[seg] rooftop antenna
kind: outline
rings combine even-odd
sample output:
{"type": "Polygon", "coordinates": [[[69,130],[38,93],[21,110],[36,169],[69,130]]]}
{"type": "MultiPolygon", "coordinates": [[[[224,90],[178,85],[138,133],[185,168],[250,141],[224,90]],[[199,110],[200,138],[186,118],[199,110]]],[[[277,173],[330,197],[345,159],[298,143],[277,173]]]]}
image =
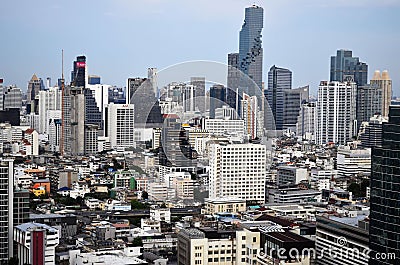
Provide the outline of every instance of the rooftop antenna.
{"type": "Polygon", "coordinates": [[[64,51],[62,48],[62,80],[64,80],[64,51]]]}
{"type": "Polygon", "coordinates": [[[61,105],[62,103],[61,109],[62,113],[61,111],[62,118],[61,116],[62,123],[61,121],[61,133],[60,150],[60,155],[63,156],[64,156],[64,122],[65,124],[64,117],[64,92],[65,88],[64,71],[64,51],[62,48],[62,70],[61,89],[61,105]]]}

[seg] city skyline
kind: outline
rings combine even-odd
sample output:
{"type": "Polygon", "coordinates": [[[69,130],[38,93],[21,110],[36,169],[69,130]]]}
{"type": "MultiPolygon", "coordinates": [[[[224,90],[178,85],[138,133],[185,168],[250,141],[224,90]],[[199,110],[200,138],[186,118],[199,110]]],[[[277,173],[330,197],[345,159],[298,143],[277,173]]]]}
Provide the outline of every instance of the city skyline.
{"type": "MultiPolygon", "coordinates": [[[[34,73],[43,79],[50,76],[54,82],[61,74],[61,49],[65,50],[64,63],[64,73],[67,77],[71,69],[71,62],[78,55],[85,55],[88,59],[88,73],[102,76],[103,83],[125,87],[126,78],[133,76],[146,76],[147,67],[156,67],[160,70],[173,64],[194,60],[207,60],[227,63],[227,54],[239,51],[239,33],[244,17],[244,8],[254,3],[247,1],[220,1],[216,3],[206,0],[203,5],[195,5],[177,1],[164,1],[154,0],[143,2],[114,1],[113,4],[104,1],[96,2],[96,6],[90,3],[80,4],[80,12],[74,11],[74,1],[67,3],[57,3],[45,1],[38,3],[24,3],[23,7],[16,1],[4,4],[0,28],[3,35],[3,48],[0,54],[1,61],[0,72],[6,85],[15,84],[25,91],[30,78],[34,73]],[[69,15],[70,19],[57,20],[60,12],[69,15]],[[33,45],[26,45],[27,41],[33,45]]],[[[308,0],[294,3],[287,1],[256,3],[264,8],[264,26],[262,37],[264,51],[263,66],[263,81],[266,82],[266,70],[273,65],[290,69],[293,73],[293,87],[310,84],[310,92],[315,95],[320,80],[329,80],[329,66],[330,56],[335,55],[337,49],[348,49],[353,51],[353,55],[369,65],[368,81],[376,70],[388,70],[393,80],[393,95],[399,95],[399,78],[396,73],[400,66],[393,55],[400,39],[396,34],[396,25],[399,19],[395,17],[400,8],[400,4],[395,1],[353,1],[349,4],[345,1],[331,1],[327,3],[320,3],[315,0],[308,0]],[[339,34],[340,38],[329,38],[334,34],[339,34]],[[355,22],[348,27],[348,19],[355,22]],[[341,15],[338,21],[338,11],[341,15]],[[285,14],[285,20],[280,19],[285,14]]]]}

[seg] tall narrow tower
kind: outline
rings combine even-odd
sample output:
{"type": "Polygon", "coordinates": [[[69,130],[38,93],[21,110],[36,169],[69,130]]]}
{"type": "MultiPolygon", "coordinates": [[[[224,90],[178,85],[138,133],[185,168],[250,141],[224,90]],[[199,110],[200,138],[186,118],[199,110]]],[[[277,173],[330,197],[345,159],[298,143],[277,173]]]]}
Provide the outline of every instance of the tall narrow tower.
{"type": "Polygon", "coordinates": [[[379,87],[381,89],[382,99],[381,106],[382,104],[382,113],[381,111],[382,116],[387,117],[389,116],[389,107],[391,103],[392,91],[392,81],[390,78],[388,71],[387,70],[383,70],[382,75],[379,70],[375,71],[374,75],[370,82],[372,84],[370,85],[375,85],[379,87]]]}
{"type": "Polygon", "coordinates": [[[251,96],[256,95],[258,88],[261,92],[262,87],[263,53],[261,34],[263,27],[263,8],[256,5],[254,5],[245,9],[245,19],[240,32],[239,41],[239,58],[238,65],[240,70],[252,80],[259,87],[257,88],[245,78],[241,78],[240,87],[243,91],[239,91],[240,96],[244,91],[251,96]]]}

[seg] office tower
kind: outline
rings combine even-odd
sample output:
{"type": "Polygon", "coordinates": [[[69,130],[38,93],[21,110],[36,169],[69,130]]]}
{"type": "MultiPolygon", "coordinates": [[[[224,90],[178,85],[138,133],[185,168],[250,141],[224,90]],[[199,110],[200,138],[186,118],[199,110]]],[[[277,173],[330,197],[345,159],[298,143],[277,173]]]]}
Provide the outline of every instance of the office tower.
{"type": "Polygon", "coordinates": [[[322,145],[331,142],[343,145],[353,137],[356,133],[355,123],[356,115],[356,83],[347,83],[335,82],[321,81],[318,91],[317,113],[318,117],[317,132],[317,143],[322,145]]]}
{"type": "Polygon", "coordinates": [[[38,223],[23,223],[15,227],[13,233],[17,248],[19,264],[46,265],[56,265],[55,258],[56,248],[59,243],[59,231],[57,228],[51,227],[47,225],[38,223]]]}
{"type": "Polygon", "coordinates": [[[29,199],[30,193],[29,195],[29,190],[17,188],[15,188],[14,193],[14,200],[13,204],[14,216],[13,215],[14,221],[14,226],[24,223],[28,222],[29,220],[29,214],[30,210],[29,203],[29,199]]]}
{"type": "Polygon", "coordinates": [[[231,53],[229,54],[228,55],[228,72],[227,81],[226,102],[227,104],[234,109],[236,109],[238,104],[238,92],[239,84],[241,75],[240,74],[239,65],[238,67],[239,57],[239,53],[231,53]]]}
{"type": "Polygon", "coordinates": [[[96,75],[88,75],[88,84],[91,85],[97,85],[101,84],[101,77],[96,75]]]}
{"type": "Polygon", "coordinates": [[[346,223],[347,218],[340,218],[333,216],[329,218],[321,216],[316,216],[317,221],[316,224],[316,241],[315,246],[317,257],[316,264],[320,265],[331,264],[351,264],[368,265],[368,232],[366,229],[346,223]]]}
{"type": "MultiPolygon", "coordinates": [[[[25,189],[23,189],[20,187],[15,187],[14,192],[13,213],[13,223],[14,227],[21,224],[28,222],[29,222],[30,206],[29,200],[30,194],[29,190],[25,189]]],[[[18,255],[18,250],[16,242],[14,240],[13,245],[13,257],[17,257],[18,255]]]]}
{"type": "Polygon", "coordinates": [[[382,89],[376,84],[371,85],[357,86],[356,114],[357,124],[357,132],[363,122],[368,122],[372,116],[381,113],[382,107],[382,89]]]}
{"type": "Polygon", "coordinates": [[[32,112],[33,112],[37,113],[36,108],[37,110],[37,106],[35,104],[35,99],[37,95],[38,95],[40,90],[44,90],[44,87],[42,79],[40,79],[34,74],[28,84],[27,93],[27,112],[28,114],[32,112]]]}
{"type": "Polygon", "coordinates": [[[360,61],[358,57],[352,57],[352,51],[346,50],[340,49],[342,50],[337,50],[337,56],[331,56],[330,77],[330,81],[346,82],[350,81],[351,82],[355,82],[358,86],[362,86],[367,84],[368,76],[368,65],[360,61]]]}
{"type": "Polygon", "coordinates": [[[41,133],[48,133],[48,131],[46,131],[46,127],[48,124],[47,122],[49,118],[48,117],[48,111],[61,110],[61,102],[62,96],[61,89],[58,87],[51,87],[47,90],[45,90],[39,91],[39,127],[38,132],[41,133]]]}
{"type": "Polygon", "coordinates": [[[262,46],[261,34],[263,27],[263,8],[255,5],[254,5],[245,9],[245,17],[239,37],[239,60],[238,65],[240,70],[252,80],[253,80],[256,86],[244,78],[241,78],[239,87],[243,91],[239,91],[240,95],[244,92],[251,96],[259,95],[259,89],[261,92],[262,84],[263,49],[262,46]]]}
{"type": "Polygon", "coordinates": [[[112,148],[130,148],[135,146],[134,129],[134,117],[135,119],[134,110],[134,104],[117,104],[111,103],[107,106],[106,117],[106,124],[105,128],[106,136],[109,137],[112,148]]]}
{"type": "Polygon", "coordinates": [[[71,86],[80,87],[85,87],[87,83],[86,80],[87,76],[86,57],[84,56],[78,56],[74,62],[73,63],[73,70],[71,73],[71,86]]]}
{"type": "Polygon", "coordinates": [[[84,88],[85,106],[85,111],[84,109],[85,115],[85,125],[97,125],[100,131],[101,130],[103,129],[103,116],[102,111],[101,113],[102,108],[99,108],[95,98],[95,96],[92,90],[88,88],[84,88]]]}
{"type": "Polygon", "coordinates": [[[317,123],[317,110],[315,102],[310,102],[302,104],[300,112],[298,118],[296,126],[296,135],[301,138],[305,140],[315,140],[315,136],[317,123]]]}
{"type": "Polygon", "coordinates": [[[84,145],[84,149],[85,155],[93,155],[97,153],[98,151],[98,131],[99,129],[97,125],[92,124],[88,124],[86,125],[85,126],[85,130],[84,145]]]}
{"type": "Polygon", "coordinates": [[[15,109],[19,109],[19,111],[22,107],[22,92],[20,88],[13,86],[9,86],[11,87],[7,87],[3,88],[3,106],[2,110],[15,109]]]}
{"type": "Polygon", "coordinates": [[[373,148],[372,159],[370,206],[370,219],[369,240],[371,252],[370,259],[370,264],[400,264],[400,232],[399,228],[400,220],[399,189],[400,191],[400,139],[399,135],[400,125],[400,106],[390,106],[389,111],[389,122],[384,124],[383,123],[382,146],[377,146],[373,148]],[[382,259],[378,260],[374,259],[376,253],[383,253],[387,254],[392,253],[396,253],[396,259],[382,259]]]}
{"type": "Polygon", "coordinates": [[[272,112],[275,122],[275,126],[276,130],[282,130],[284,121],[284,91],[292,89],[292,72],[288,69],[277,67],[274,64],[270,69],[268,73],[268,90],[265,91],[268,104],[272,112]]]}
{"type": "Polygon", "coordinates": [[[178,116],[174,114],[170,114],[165,116],[164,126],[161,132],[161,145],[159,153],[160,174],[160,178],[161,177],[168,173],[175,172],[195,172],[196,168],[196,162],[197,154],[190,145],[188,138],[188,132],[181,127],[180,121],[178,116]]]}
{"type": "Polygon", "coordinates": [[[239,53],[229,53],[228,56],[228,70],[227,83],[227,87],[235,91],[239,86],[239,83],[240,73],[238,69],[239,68],[238,64],[239,60],[239,53]]]}
{"type": "Polygon", "coordinates": [[[195,94],[195,87],[192,85],[186,85],[183,87],[182,94],[182,99],[183,111],[186,112],[194,112],[195,110],[195,99],[196,101],[195,94]]]}
{"type": "Polygon", "coordinates": [[[210,154],[210,172],[209,197],[212,199],[223,197],[233,197],[261,203],[265,203],[265,186],[266,164],[266,146],[259,144],[212,144],[210,154]]]}
{"type": "Polygon", "coordinates": [[[216,108],[215,111],[215,119],[233,120],[237,120],[238,119],[238,115],[235,109],[232,108],[225,105],[220,108],[216,108]]]}
{"type": "Polygon", "coordinates": [[[154,97],[157,98],[159,97],[158,89],[157,72],[157,68],[148,68],[148,79],[150,82],[152,88],[153,94],[154,92],[154,97]]]}
{"type": "Polygon", "coordinates": [[[47,112],[46,127],[46,133],[48,134],[48,138],[50,147],[50,151],[55,152],[59,152],[60,150],[61,135],[62,125],[62,114],[61,110],[48,110],[47,112]]]}
{"type": "Polygon", "coordinates": [[[63,129],[62,137],[63,151],[65,154],[74,155],[84,155],[85,119],[85,102],[84,87],[72,87],[68,86],[65,87],[63,103],[63,129]]]}
{"type": "Polygon", "coordinates": [[[129,78],[127,79],[126,94],[126,104],[133,104],[133,95],[137,92],[140,87],[147,79],[146,78],[142,78],[139,77],[135,78],[129,78]]]}
{"type": "Polygon", "coordinates": [[[297,118],[298,118],[302,104],[309,101],[309,86],[299,88],[286,90],[284,92],[284,96],[283,100],[284,104],[283,113],[283,122],[282,129],[291,129],[291,131],[295,131],[296,129],[297,118]]]}
{"type": "Polygon", "coordinates": [[[241,101],[241,110],[242,118],[244,121],[245,130],[246,134],[249,138],[250,139],[255,139],[257,136],[257,121],[258,115],[257,117],[258,110],[257,97],[255,96],[250,96],[244,93],[243,94],[243,98],[241,101]]]}
{"type": "Polygon", "coordinates": [[[363,122],[359,131],[359,135],[358,139],[360,140],[361,144],[359,144],[363,147],[370,148],[377,146],[381,146],[382,144],[382,131],[383,123],[385,123],[389,121],[381,115],[373,115],[368,122],[363,122]]]}
{"type": "Polygon", "coordinates": [[[225,104],[225,94],[226,90],[224,86],[222,85],[214,84],[210,89],[210,118],[215,118],[215,109],[220,108],[225,104]]]}
{"type": "Polygon", "coordinates": [[[392,81],[390,78],[387,70],[384,70],[381,75],[379,71],[375,71],[374,75],[370,82],[372,86],[376,85],[377,86],[381,89],[382,97],[382,102],[381,104],[382,108],[381,115],[385,117],[388,117],[389,113],[389,107],[391,103],[392,91],[392,81]]]}
{"type": "Polygon", "coordinates": [[[102,108],[98,106],[96,101],[95,94],[92,89],[89,89],[88,80],[87,70],[86,57],[84,56],[78,56],[76,60],[73,63],[73,70],[71,73],[71,87],[81,88],[83,92],[85,100],[84,110],[85,116],[85,125],[97,125],[100,131],[103,129],[103,117],[101,112],[102,108]]]}
{"type": "Polygon", "coordinates": [[[4,101],[3,103],[4,97],[4,90],[5,88],[3,86],[4,79],[2,78],[0,78],[0,111],[4,110],[4,101]]]}
{"type": "Polygon", "coordinates": [[[5,263],[9,258],[13,256],[13,232],[14,220],[13,216],[14,210],[13,211],[14,201],[14,171],[13,160],[7,159],[0,159],[0,191],[1,189],[0,198],[0,247],[0,263],[5,263]]]}
{"type": "Polygon", "coordinates": [[[195,89],[195,104],[196,110],[198,110],[203,114],[206,110],[206,98],[205,81],[205,77],[191,77],[191,79],[190,83],[195,89]]]}
{"type": "Polygon", "coordinates": [[[152,84],[150,80],[145,78],[129,78],[127,81],[127,87],[126,94],[127,104],[134,104],[135,108],[141,111],[135,111],[135,125],[137,128],[141,127],[152,126],[149,124],[159,123],[161,118],[161,114],[160,109],[157,102],[157,98],[155,97],[152,84]]]}
{"type": "MultiPolygon", "coordinates": [[[[104,120],[105,122],[105,109],[109,102],[109,92],[112,88],[112,86],[108,85],[101,84],[97,84],[93,85],[89,84],[88,83],[87,88],[91,90],[92,97],[94,97],[96,104],[97,108],[101,113],[103,122],[104,120]]],[[[97,111],[96,108],[95,111],[97,111]]]]}

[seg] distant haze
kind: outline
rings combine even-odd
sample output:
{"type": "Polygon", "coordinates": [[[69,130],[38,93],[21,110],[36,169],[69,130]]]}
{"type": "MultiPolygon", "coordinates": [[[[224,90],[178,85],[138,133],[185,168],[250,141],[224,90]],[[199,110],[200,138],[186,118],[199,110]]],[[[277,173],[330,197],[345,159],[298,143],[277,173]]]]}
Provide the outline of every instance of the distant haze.
{"type": "MultiPolygon", "coordinates": [[[[34,73],[43,79],[51,76],[53,85],[61,75],[61,49],[65,49],[65,76],[69,82],[72,62],[77,55],[86,54],[89,74],[100,75],[103,83],[125,87],[125,81],[128,77],[146,76],[148,67],[164,68],[177,63],[194,60],[207,60],[227,63],[227,53],[238,51],[239,32],[244,18],[244,8],[254,3],[253,1],[235,0],[204,0],[200,1],[170,0],[111,0],[85,1],[79,0],[58,1],[50,0],[30,1],[14,0],[2,2],[0,21],[1,42],[0,57],[0,78],[4,78],[6,85],[15,84],[25,90],[29,80],[34,73]]],[[[312,94],[316,91],[320,80],[328,80],[330,56],[335,54],[337,49],[349,49],[364,62],[369,65],[369,76],[372,77],[374,70],[388,70],[393,82],[394,95],[400,95],[400,62],[399,58],[400,36],[398,29],[400,22],[400,1],[394,0],[373,1],[369,0],[333,0],[329,1],[313,0],[297,0],[259,1],[254,2],[264,7],[265,13],[263,36],[264,60],[264,82],[269,69],[273,64],[293,70],[294,87],[310,84],[312,94]]]]}

